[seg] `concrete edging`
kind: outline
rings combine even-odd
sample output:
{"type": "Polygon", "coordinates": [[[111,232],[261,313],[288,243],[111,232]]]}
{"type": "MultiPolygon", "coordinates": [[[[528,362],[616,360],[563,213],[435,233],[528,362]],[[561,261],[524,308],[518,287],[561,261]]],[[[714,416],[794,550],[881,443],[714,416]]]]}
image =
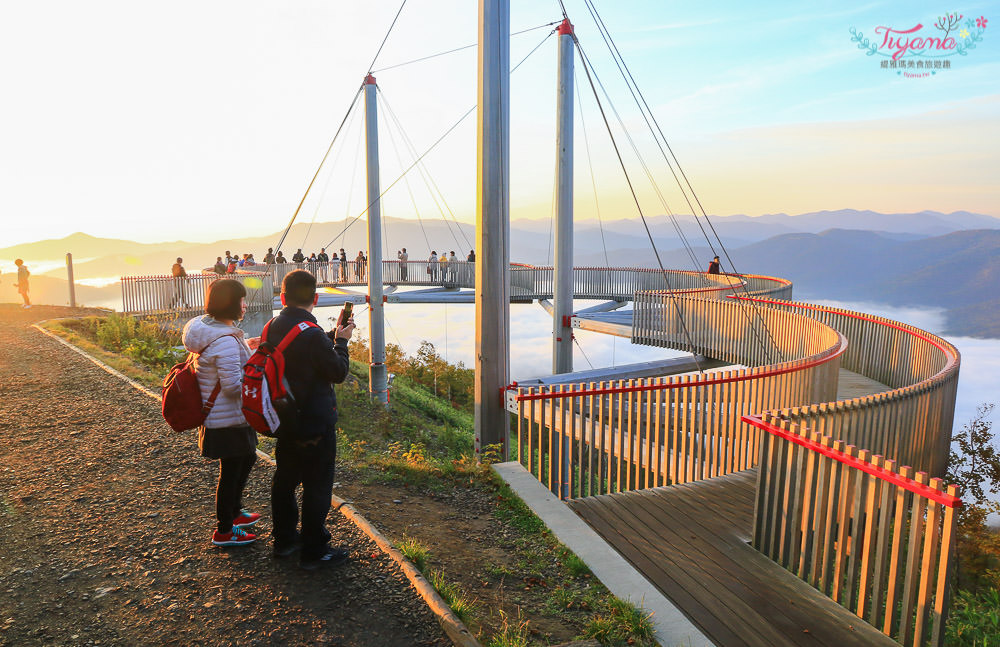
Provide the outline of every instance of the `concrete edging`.
{"type": "Polygon", "coordinates": [[[558,539],[584,561],[598,579],[617,597],[630,600],[651,614],[656,640],[662,645],[678,645],[697,647],[714,645],[675,605],[565,504],[547,489],[517,461],[493,464],[493,469],[546,525],[558,539]]]}
{"type": "MultiPolygon", "coordinates": [[[[400,552],[375,528],[348,503],[334,495],[331,501],[334,507],[363,532],[387,555],[396,563],[435,616],[444,631],[456,647],[482,647],[479,642],[412,563],[400,552]]],[[[52,332],[35,323],[31,327],[50,337],[87,359],[106,372],[122,380],[148,397],[160,401],[162,395],[149,389],[52,332]]],[[[269,455],[259,449],[255,452],[261,459],[274,467],[275,461],[269,455]]]]}

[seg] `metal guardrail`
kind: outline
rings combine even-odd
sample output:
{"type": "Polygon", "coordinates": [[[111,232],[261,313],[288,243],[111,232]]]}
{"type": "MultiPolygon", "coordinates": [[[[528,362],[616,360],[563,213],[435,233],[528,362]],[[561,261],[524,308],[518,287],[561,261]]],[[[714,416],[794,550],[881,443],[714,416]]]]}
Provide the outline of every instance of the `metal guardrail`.
{"type": "MultiPolygon", "coordinates": [[[[191,274],[185,277],[153,276],[120,277],[123,303],[122,312],[129,315],[192,317],[203,313],[208,286],[221,277],[215,273],[203,274],[191,274]]],[[[273,290],[271,275],[263,273],[243,272],[224,276],[240,281],[247,290],[248,313],[272,312],[273,290]]]]}
{"type": "Polygon", "coordinates": [[[771,414],[744,417],[745,421],[768,433],[761,446],[753,540],[753,547],[905,646],[943,645],[956,529],[956,509],[962,505],[956,485],[944,487],[942,481],[878,456],[771,414]]]}

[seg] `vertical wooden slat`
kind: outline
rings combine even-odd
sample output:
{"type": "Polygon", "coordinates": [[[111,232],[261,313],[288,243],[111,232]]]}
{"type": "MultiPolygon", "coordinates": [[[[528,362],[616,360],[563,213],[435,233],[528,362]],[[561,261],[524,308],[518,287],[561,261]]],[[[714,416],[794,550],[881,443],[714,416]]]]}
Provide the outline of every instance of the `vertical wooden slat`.
{"type": "MultiPolygon", "coordinates": [[[[954,559],[953,555],[956,527],[956,508],[947,507],[944,514],[938,569],[938,578],[935,593],[932,614],[932,627],[930,643],[932,647],[939,647],[944,644],[945,628],[950,599],[950,582],[954,559]]],[[[958,497],[958,488],[954,485],[948,485],[947,492],[950,496],[958,497]]]]}
{"type": "MultiPolygon", "coordinates": [[[[889,570],[886,592],[885,615],[882,630],[886,635],[895,636],[898,618],[896,608],[902,594],[901,587],[901,576],[904,571],[901,562],[903,555],[905,540],[906,516],[909,511],[912,494],[907,490],[900,487],[897,491],[892,534],[892,544],[888,558],[889,570]]],[[[912,478],[913,472],[911,467],[905,466],[898,471],[900,475],[908,479],[912,478]]]]}
{"type": "MultiPolygon", "coordinates": [[[[923,537],[924,516],[927,500],[919,496],[914,496],[911,510],[905,566],[905,570],[899,631],[897,640],[904,645],[910,642],[912,624],[915,609],[921,553],[921,541],[923,537]]],[[[922,485],[926,485],[928,481],[927,473],[917,472],[915,480],[922,485]]]]}
{"type": "MultiPolygon", "coordinates": [[[[927,507],[926,523],[924,527],[924,541],[923,552],[920,567],[920,578],[917,601],[913,638],[914,644],[918,646],[924,644],[928,628],[927,624],[931,601],[931,592],[933,588],[938,564],[937,554],[940,537],[940,524],[943,516],[941,504],[931,500],[927,507]]],[[[928,484],[931,488],[940,492],[942,488],[942,479],[933,477],[928,484]]]]}

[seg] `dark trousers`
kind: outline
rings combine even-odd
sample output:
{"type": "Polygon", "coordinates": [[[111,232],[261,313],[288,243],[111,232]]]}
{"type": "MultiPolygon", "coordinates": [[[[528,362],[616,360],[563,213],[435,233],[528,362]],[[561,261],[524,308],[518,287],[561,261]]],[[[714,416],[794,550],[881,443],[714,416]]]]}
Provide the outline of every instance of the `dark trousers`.
{"type": "Polygon", "coordinates": [[[274,544],[276,548],[288,547],[296,541],[299,512],[296,500],[296,488],[302,484],[301,533],[302,547],[301,558],[305,560],[320,558],[327,549],[331,536],[326,527],[327,515],[331,506],[331,498],[335,472],[336,438],[331,429],[331,434],[322,437],[317,444],[305,445],[279,440],[275,453],[277,466],[273,478],[271,494],[274,544]]]}
{"type": "Polygon", "coordinates": [[[219,533],[227,533],[231,531],[233,520],[239,515],[242,508],[242,496],[252,468],[256,460],[256,454],[250,454],[225,457],[220,459],[220,469],[216,495],[216,510],[219,533]]]}

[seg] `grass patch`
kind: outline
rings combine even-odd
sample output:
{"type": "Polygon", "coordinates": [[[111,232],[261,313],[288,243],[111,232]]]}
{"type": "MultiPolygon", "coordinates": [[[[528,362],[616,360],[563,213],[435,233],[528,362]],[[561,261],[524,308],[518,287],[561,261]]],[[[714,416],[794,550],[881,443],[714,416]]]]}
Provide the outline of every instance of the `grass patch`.
{"type": "Polygon", "coordinates": [[[945,645],[957,647],[983,647],[1000,644],[1000,592],[996,589],[984,589],[976,593],[960,589],[953,598],[946,628],[945,645]]]}
{"type": "Polygon", "coordinates": [[[513,619],[503,609],[499,609],[500,624],[498,629],[490,638],[486,647],[526,647],[530,646],[529,631],[529,621],[523,618],[520,608],[517,608],[517,618],[513,619]]]}
{"type": "Polygon", "coordinates": [[[397,546],[401,553],[410,561],[414,564],[421,573],[425,572],[429,555],[429,551],[426,546],[414,539],[409,538],[405,538],[397,546]]]}
{"type": "MultiPolygon", "coordinates": [[[[104,347],[99,341],[95,331],[98,322],[107,317],[86,317],[79,319],[66,319],[50,320],[39,325],[44,328],[58,335],[67,341],[130,378],[149,388],[156,390],[160,388],[167,371],[174,362],[164,365],[162,360],[152,364],[145,363],[142,358],[148,356],[148,352],[134,351],[132,357],[110,348],[104,347]]],[[[163,342],[163,353],[173,349],[167,346],[168,342],[163,342]]],[[[176,352],[175,358],[183,359],[184,353],[176,352]]],[[[148,348],[148,340],[143,347],[136,345],[132,349],[148,348]]]]}
{"type": "Polygon", "coordinates": [[[607,601],[604,611],[593,618],[585,629],[584,635],[589,638],[595,638],[603,645],[607,647],[615,647],[627,645],[653,646],[657,644],[653,637],[653,625],[651,619],[651,614],[646,613],[628,601],[611,596],[607,601]]]}
{"type": "Polygon", "coordinates": [[[469,599],[467,595],[462,591],[458,584],[447,581],[442,570],[432,570],[427,574],[427,579],[460,620],[465,623],[469,622],[476,607],[475,602],[469,599]]]}

